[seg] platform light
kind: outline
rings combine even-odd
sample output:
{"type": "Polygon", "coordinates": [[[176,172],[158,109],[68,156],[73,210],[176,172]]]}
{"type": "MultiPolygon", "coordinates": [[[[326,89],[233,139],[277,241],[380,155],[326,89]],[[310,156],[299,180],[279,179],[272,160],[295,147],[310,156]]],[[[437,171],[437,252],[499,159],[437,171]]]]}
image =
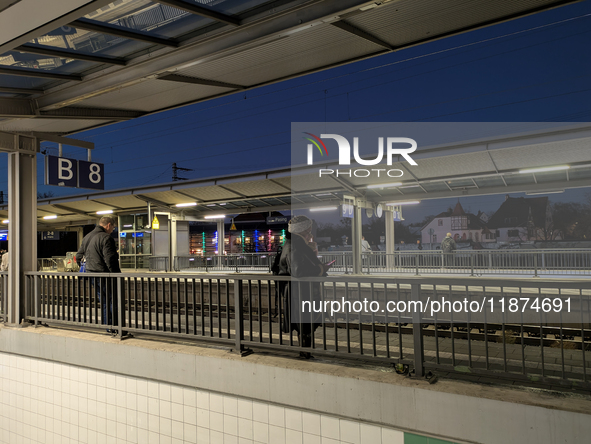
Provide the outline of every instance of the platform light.
{"type": "Polygon", "coordinates": [[[9,222],[9,221],[7,218],[6,220],[2,220],[2,224],[8,224],[9,222]]]}
{"type": "Polygon", "coordinates": [[[312,212],[329,211],[333,210],[337,210],[339,208],[336,206],[329,206],[325,207],[320,207],[312,208],[308,211],[312,212]]]}
{"type": "Polygon", "coordinates": [[[549,190],[547,191],[538,191],[526,192],[526,195],[540,195],[555,194],[559,194],[564,193],[565,190],[549,190]]]}
{"type": "Polygon", "coordinates": [[[208,207],[212,207],[217,205],[214,203],[213,204],[209,204],[205,205],[208,207]]]}
{"type": "Polygon", "coordinates": [[[113,210],[100,210],[102,211],[97,211],[96,213],[97,215],[112,214],[113,212],[113,210]]]}
{"type": "Polygon", "coordinates": [[[226,215],[208,215],[203,217],[206,219],[222,219],[226,217],[226,215]]]}
{"type": "Polygon", "coordinates": [[[520,174],[526,174],[537,173],[548,172],[566,170],[570,169],[570,166],[564,165],[562,166],[544,167],[529,169],[518,170],[520,174]]]}
{"type": "Polygon", "coordinates": [[[399,187],[401,189],[413,188],[420,187],[420,185],[418,184],[413,184],[411,185],[407,185],[399,187]]]}
{"type": "Polygon", "coordinates": [[[419,204],[420,202],[420,200],[416,200],[412,201],[408,201],[394,202],[386,203],[386,205],[391,206],[413,205],[419,204]]]}
{"type": "Polygon", "coordinates": [[[402,185],[402,183],[398,182],[396,183],[376,184],[368,185],[367,187],[368,189],[383,188],[389,188],[398,187],[402,185]]]}
{"type": "Polygon", "coordinates": [[[195,202],[186,202],[188,203],[184,203],[176,204],[176,207],[186,207],[197,206],[197,203],[195,202]]]}
{"type": "Polygon", "coordinates": [[[57,219],[58,216],[56,215],[46,215],[48,216],[43,216],[43,219],[46,220],[57,219]]]}
{"type": "Polygon", "coordinates": [[[332,193],[320,193],[322,194],[318,194],[314,195],[317,197],[326,196],[331,196],[334,194],[332,193]]]}

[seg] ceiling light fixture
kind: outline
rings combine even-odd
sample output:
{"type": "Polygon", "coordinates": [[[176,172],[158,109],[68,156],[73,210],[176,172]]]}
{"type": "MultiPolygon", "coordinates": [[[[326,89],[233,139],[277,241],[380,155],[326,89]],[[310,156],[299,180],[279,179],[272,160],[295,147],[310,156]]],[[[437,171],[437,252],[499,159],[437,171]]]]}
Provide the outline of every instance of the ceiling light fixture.
{"type": "Polygon", "coordinates": [[[414,200],[416,201],[410,201],[394,202],[386,203],[386,205],[390,206],[394,206],[413,205],[418,204],[421,202],[418,200],[414,200]]]}
{"type": "Polygon", "coordinates": [[[397,187],[402,185],[403,184],[399,182],[397,183],[392,183],[380,184],[376,184],[368,185],[367,187],[368,189],[383,188],[388,188],[397,187]]]}
{"type": "Polygon", "coordinates": [[[520,175],[521,174],[527,174],[536,173],[549,172],[556,171],[567,170],[571,167],[565,165],[563,166],[544,167],[529,169],[525,169],[519,170],[520,175]]]}
{"type": "Polygon", "coordinates": [[[329,206],[327,207],[320,207],[312,208],[308,211],[312,212],[329,211],[338,209],[338,207],[336,206],[329,206]]]}
{"type": "Polygon", "coordinates": [[[197,203],[195,202],[187,202],[189,203],[184,203],[176,204],[176,207],[186,207],[197,206],[197,203]]]}

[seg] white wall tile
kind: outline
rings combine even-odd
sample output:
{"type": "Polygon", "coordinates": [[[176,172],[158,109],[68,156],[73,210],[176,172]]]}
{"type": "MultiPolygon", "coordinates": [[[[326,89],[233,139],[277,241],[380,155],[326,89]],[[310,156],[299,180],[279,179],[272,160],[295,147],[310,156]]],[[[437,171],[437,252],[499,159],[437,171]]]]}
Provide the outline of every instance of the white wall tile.
{"type": "Polygon", "coordinates": [[[303,433],[314,434],[320,436],[321,431],[320,420],[320,415],[313,413],[307,412],[303,412],[302,416],[303,422],[303,433]]]}
{"type": "Polygon", "coordinates": [[[365,424],[360,424],[361,438],[361,444],[382,444],[381,428],[376,426],[365,424]]]}
{"type": "Polygon", "coordinates": [[[404,444],[404,432],[396,430],[387,428],[382,428],[382,444],[404,444]]]}
{"type": "Polygon", "coordinates": [[[345,420],[342,419],[339,421],[340,425],[340,440],[347,443],[354,444],[360,444],[361,440],[360,435],[360,422],[345,420]]]}
{"type": "Polygon", "coordinates": [[[331,416],[323,415],[321,417],[321,436],[329,438],[338,440],[340,435],[340,428],[339,419],[331,416]]]}
{"type": "Polygon", "coordinates": [[[0,401],[0,443],[21,444],[274,444],[404,444],[404,434],[399,431],[350,420],[231,396],[159,382],[0,353],[0,388],[4,394],[0,401]]]}

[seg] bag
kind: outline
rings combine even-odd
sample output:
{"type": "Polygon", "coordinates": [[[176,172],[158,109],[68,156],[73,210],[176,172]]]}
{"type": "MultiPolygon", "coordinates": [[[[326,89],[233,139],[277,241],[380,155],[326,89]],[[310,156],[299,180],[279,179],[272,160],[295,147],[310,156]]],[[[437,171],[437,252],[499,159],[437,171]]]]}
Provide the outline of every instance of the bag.
{"type": "Polygon", "coordinates": [[[80,267],[79,272],[84,273],[86,268],[86,258],[83,258],[80,264],[80,267]]]}
{"type": "Polygon", "coordinates": [[[278,275],[280,270],[279,264],[280,264],[281,255],[282,251],[282,246],[279,246],[276,253],[273,264],[271,267],[271,271],[273,275],[278,275]]]}

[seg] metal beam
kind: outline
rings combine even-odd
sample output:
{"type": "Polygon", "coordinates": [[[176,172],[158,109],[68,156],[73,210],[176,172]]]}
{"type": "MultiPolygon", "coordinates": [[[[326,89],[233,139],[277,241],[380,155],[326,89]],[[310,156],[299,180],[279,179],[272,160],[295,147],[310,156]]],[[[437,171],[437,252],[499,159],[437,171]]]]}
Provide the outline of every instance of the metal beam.
{"type": "Polygon", "coordinates": [[[73,107],[64,107],[62,108],[39,111],[39,114],[35,117],[42,117],[56,119],[64,118],[65,119],[87,119],[91,120],[95,119],[102,120],[116,120],[120,121],[129,120],[144,116],[145,112],[130,110],[107,109],[95,108],[73,107]]]}
{"type": "Polygon", "coordinates": [[[45,55],[52,57],[68,58],[72,59],[88,61],[96,63],[117,65],[124,66],[127,64],[126,60],[122,58],[98,56],[70,50],[60,49],[49,47],[43,47],[38,45],[26,44],[17,47],[13,50],[17,51],[36,54],[45,55]]]}
{"type": "Polygon", "coordinates": [[[175,74],[166,74],[158,77],[158,79],[161,80],[171,81],[184,83],[197,84],[202,85],[219,87],[237,89],[244,89],[247,87],[240,85],[234,84],[212,80],[198,78],[186,76],[175,74]]]}
{"type": "Polygon", "coordinates": [[[35,117],[35,111],[33,103],[28,99],[4,98],[0,98],[0,117],[16,117],[14,118],[23,117],[35,117]]]}
{"type": "Polygon", "coordinates": [[[4,87],[0,86],[0,92],[10,93],[21,94],[43,94],[44,90],[40,89],[24,88],[22,88],[4,87]]]}
{"type": "Polygon", "coordinates": [[[360,29],[353,25],[342,20],[336,22],[330,23],[334,26],[347,32],[355,35],[373,43],[390,50],[395,49],[389,44],[367,32],[360,29]]]}
{"type": "Polygon", "coordinates": [[[38,111],[35,100],[15,98],[0,98],[0,117],[19,118],[47,118],[58,119],[62,118],[69,119],[88,119],[111,120],[128,120],[143,116],[145,113],[140,111],[92,108],[74,107],[65,107],[57,109],[38,111]]]}
{"type": "Polygon", "coordinates": [[[0,74],[16,76],[27,77],[34,77],[61,80],[78,81],[82,81],[82,76],[74,74],[61,74],[55,73],[48,71],[22,68],[14,67],[0,67],[0,74]]]}
{"type": "Polygon", "coordinates": [[[173,39],[166,39],[153,36],[148,34],[130,30],[129,29],[114,25],[81,18],[70,23],[70,26],[81,29],[107,34],[154,44],[176,48],[179,46],[179,42],[173,39]]]}
{"type": "Polygon", "coordinates": [[[36,137],[43,141],[48,141],[56,143],[61,143],[65,145],[78,147],[88,149],[94,149],[94,143],[76,139],[74,139],[53,134],[41,132],[30,132],[30,136],[36,137]]]}
{"type": "Polygon", "coordinates": [[[216,11],[208,8],[203,7],[180,0],[153,0],[154,2],[166,5],[189,12],[193,14],[213,19],[217,21],[236,26],[240,26],[240,21],[239,19],[216,11]]]}

